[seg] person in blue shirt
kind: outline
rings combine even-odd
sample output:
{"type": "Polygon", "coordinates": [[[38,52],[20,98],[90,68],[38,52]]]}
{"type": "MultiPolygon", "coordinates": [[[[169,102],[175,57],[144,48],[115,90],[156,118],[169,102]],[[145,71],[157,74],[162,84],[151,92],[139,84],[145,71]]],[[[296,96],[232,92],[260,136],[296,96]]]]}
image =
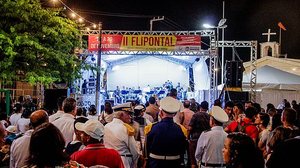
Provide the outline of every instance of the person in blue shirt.
{"type": "Polygon", "coordinates": [[[146,141],[146,147],[147,167],[152,168],[163,168],[170,167],[175,168],[184,167],[183,158],[186,148],[187,130],[182,125],[176,124],[173,120],[173,118],[180,109],[181,103],[177,100],[171,97],[165,97],[160,102],[160,110],[159,114],[162,119],[160,122],[149,125],[145,127],[146,141]]]}

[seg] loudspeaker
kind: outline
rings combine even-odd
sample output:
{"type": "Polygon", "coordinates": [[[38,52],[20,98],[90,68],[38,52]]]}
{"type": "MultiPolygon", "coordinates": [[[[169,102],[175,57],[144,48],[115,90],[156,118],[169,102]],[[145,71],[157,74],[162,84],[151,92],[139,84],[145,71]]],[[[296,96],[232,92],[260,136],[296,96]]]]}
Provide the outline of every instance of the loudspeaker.
{"type": "Polygon", "coordinates": [[[44,108],[51,114],[52,112],[57,110],[57,102],[58,98],[63,96],[66,97],[67,97],[67,89],[45,89],[44,94],[44,108]]]}
{"type": "Polygon", "coordinates": [[[226,61],[226,79],[226,83],[227,87],[242,87],[243,73],[244,69],[243,64],[241,61],[226,61]]]}
{"type": "Polygon", "coordinates": [[[230,91],[225,91],[225,102],[230,101],[236,102],[240,102],[245,103],[243,102],[249,101],[249,94],[248,92],[244,92],[230,91]]]}

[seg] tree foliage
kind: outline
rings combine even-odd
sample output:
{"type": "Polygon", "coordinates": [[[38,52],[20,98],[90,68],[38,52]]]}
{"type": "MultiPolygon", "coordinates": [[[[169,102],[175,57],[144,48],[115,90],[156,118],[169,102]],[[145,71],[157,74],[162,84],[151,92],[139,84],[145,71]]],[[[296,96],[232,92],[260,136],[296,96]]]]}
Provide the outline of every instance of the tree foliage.
{"type": "Polygon", "coordinates": [[[0,81],[26,81],[32,84],[38,83],[45,84],[62,81],[66,82],[70,82],[79,77],[80,77],[80,70],[83,65],[74,53],[74,49],[79,46],[79,30],[76,23],[62,16],[59,12],[48,9],[42,7],[39,0],[1,0],[0,4],[0,81]]]}

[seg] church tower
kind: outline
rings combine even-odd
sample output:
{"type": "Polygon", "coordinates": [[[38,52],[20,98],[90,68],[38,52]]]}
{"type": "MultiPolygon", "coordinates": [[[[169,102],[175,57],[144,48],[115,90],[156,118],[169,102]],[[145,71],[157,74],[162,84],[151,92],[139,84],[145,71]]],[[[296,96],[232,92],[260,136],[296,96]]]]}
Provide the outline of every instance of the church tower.
{"type": "Polygon", "coordinates": [[[266,35],[268,37],[268,41],[266,42],[260,43],[260,54],[261,58],[265,56],[277,57],[277,59],[280,55],[281,57],[280,50],[280,44],[275,41],[270,41],[270,36],[272,35],[276,35],[276,33],[271,33],[271,31],[272,30],[268,29],[268,33],[264,33],[261,35],[266,35]]]}

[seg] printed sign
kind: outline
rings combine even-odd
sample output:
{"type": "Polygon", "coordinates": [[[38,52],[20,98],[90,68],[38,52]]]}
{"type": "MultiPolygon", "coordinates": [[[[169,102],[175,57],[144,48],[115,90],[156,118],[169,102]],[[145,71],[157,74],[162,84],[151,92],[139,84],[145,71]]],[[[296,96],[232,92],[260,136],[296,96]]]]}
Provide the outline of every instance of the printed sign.
{"type": "MultiPolygon", "coordinates": [[[[201,51],[201,37],[198,35],[107,35],[105,34],[101,36],[101,50],[104,51],[201,51]]],[[[99,35],[89,35],[88,42],[88,47],[89,51],[98,51],[99,43],[99,35]]]]}

